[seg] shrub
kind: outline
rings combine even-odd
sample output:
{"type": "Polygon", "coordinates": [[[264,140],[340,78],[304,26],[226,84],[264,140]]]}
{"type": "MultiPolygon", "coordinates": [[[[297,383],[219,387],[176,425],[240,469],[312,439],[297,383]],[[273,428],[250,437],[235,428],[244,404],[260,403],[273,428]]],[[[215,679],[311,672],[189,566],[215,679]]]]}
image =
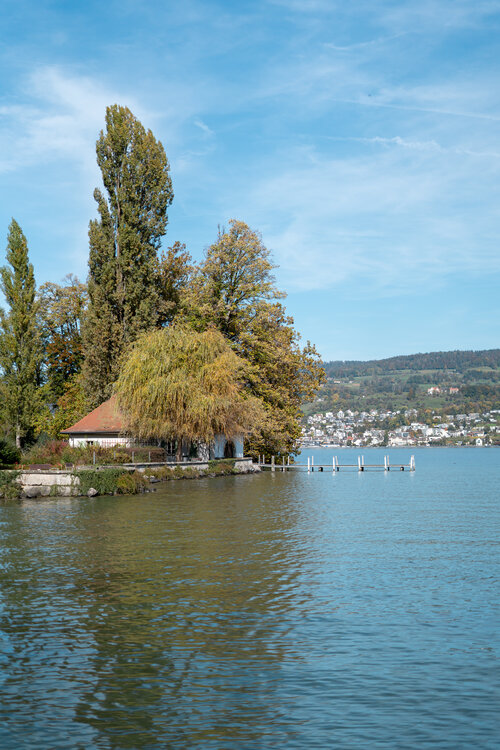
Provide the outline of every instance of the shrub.
{"type": "Polygon", "coordinates": [[[7,499],[12,499],[19,498],[21,493],[22,488],[17,481],[18,476],[20,475],[20,471],[0,471],[0,497],[7,499]]]}
{"type": "Polygon", "coordinates": [[[7,466],[15,464],[19,461],[20,456],[20,452],[13,442],[7,438],[0,437],[0,465],[7,466]]]}
{"type": "Polygon", "coordinates": [[[53,465],[62,463],[64,450],[69,446],[65,440],[48,440],[41,438],[22,455],[22,462],[25,464],[49,464],[53,465]]]}
{"type": "Polygon", "coordinates": [[[116,468],[107,468],[102,470],[97,469],[79,470],[75,471],[75,475],[80,479],[80,494],[87,494],[88,490],[92,488],[96,490],[99,494],[113,494],[117,489],[117,484],[118,480],[126,471],[116,468]]]}
{"type": "Polygon", "coordinates": [[[116,481],[116,485],[117,489],[120,494],[137,494],[142,491],[148,486],[149,482],[147,477],[145,477],[143,473],[137,471],[133,472],[126,472],[121,474],[116,481]]]}
{"type": "Polygon", "coordinates": [[[218,475],[226,475],[233,474],[235,465],[235,459],[221,459],[217,460],[210,460],[208,463],[208,468],[209,472],[218,475]]]}

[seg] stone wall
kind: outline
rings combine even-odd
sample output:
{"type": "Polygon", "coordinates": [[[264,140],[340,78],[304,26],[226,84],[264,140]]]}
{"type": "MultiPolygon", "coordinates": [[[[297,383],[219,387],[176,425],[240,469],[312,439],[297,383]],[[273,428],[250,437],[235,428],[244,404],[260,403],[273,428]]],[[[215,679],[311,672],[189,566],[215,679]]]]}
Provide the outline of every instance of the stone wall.
{"type": "MultiPolygon", "coordinates": [[[[23,470],[18,477],[18,482],[22,485],[24,497],[78,496],[80,482],[78,477],[70,470],[44,469],[23,470]]],[[[144,471],[148,469],[162,468],[167,467],[172,468],[179,467],[183,469],[190,469],[195,468],[204,471],[209,471],[209,462],[195,462],[183,463],[158,463],[128,464],[110,467],[101,467],[93,466],[79,467],[79,469],[121,468],[130,471],[144,471]]],[[[261,471],[259,467],[253,463],[251,458],[235,459],[234,467],[237,472],[243,474],[261,471]]]]}
{"type": "Polygon", "coordinates": [[[74,475],[72,471],[58,470],[29,470],[21,472],[17,481],[21,484],[25,497],[32,497],[57,496],[68,496],[77,495],[79,490],[79,481],[78,477],[74,475]]]}

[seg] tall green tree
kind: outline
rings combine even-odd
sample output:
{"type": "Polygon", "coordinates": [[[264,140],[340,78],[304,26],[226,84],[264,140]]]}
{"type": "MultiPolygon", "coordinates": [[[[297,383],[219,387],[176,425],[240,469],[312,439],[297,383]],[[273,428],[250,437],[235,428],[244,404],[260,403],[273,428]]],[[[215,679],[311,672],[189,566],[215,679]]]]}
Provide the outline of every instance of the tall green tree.
{"type": "Polygon", "coordinates": [[[236,353],[248,363],[247,386],[250,392],[262,402],[265,408],[265,416],[258,431],[247,442],[246,450],[251,453],[285,454],[297,451],[301,434],[301,403],[313,397],[325,377],[318,354],[309,341],[303,348],[293,322],[280,301],[285,295],[276,287],[270,251],[265,247],[259,234],[240,221],[231,220],[228,230],[220,230],[216,242],[207,249],[205,258],[196,271],[186,299],[186,316],[193,326],[200,330],[211,325],[216,326],[228,340],[236,353]]]}
{"type": "Polygon", "coordinates": [[[144,439],[161,438],[177,441],[179,459],[183,442],[201,441],[208,444],[218,432],[230,438],[251,432],[262,419],[262,406],[246,389],[246,363],[236,355],[222,334],[213,328],[200,332],[175,324],[166,328],[144,334],[136,341],[125,360],[116,385],[116,392],[120,408],[124,415],[128,430],[133,434],[144,439]]]}
{"type": "Polygon", "coordinates": [[[2,372],[0,400],[4,420],[15,437],[17,448],[21,447],[33,428],[39,406],[39,386],[42,356],[39,316],[39,304],[36,299],[36,289],[33,266],[29,261],[27,241],[18,223],[13,219],[9,227],[7,246],[7,265],[0,269],[0,289],[4,296],[8,307],[8,311],[0,310],[0,367],[2,372]]]}
{"type": "Polygon", "coordinates": [[[167,208],[174,199],[168,161],[163,146],[125,106],[113,105],[106,109],[106,130],[101,132],[96,144],[97,162],[101,171],[105,194],[98,189],[94,192],[99,218],[89,223],[89,308],[84,329],[84,384],[89,405],[96,405],[109,396],[112,382],[116,379],[120,357],[126,345],[144,331],[157,325],[161,309],[158,279],[158,250],[167,225],[167,208]]]}
{"type": "Polygon", "coordinates": [[[176,242],[165,251],[160,253],[158,279],[160,303],[157,322],[159,326],[167,325],[173,322],[178,315],[183,311],[185,298],[188,292],[193,271],[192,259],[183,243],[176,242]]]}
{"type": "Polygon", "coordinates": [[[273,272],[275,266],[272,261],[270,252],[263,243],[260,234],[252,230],[242,221],[230,220],[228,230],[219,228],[217,240],[207,248],[203,262],[199,265],[190,286],[188,303],[193,322],[198,322],[203,326],[210,324],[215,325],[228,339],[237,341],[241,331],[250,325],[259,304],[265,301],[272,301],[285,297],[285,294],[277,289],[273,272]]]}
{"type": "Polygon", "coordinates": [[[77,277],[70,275],[66,276],[62,285],[51,282],[47,282],[40,287],[39,294],[46,376],[53,401],[63,395],[68,380],[80,372],[83,360],[83,347],[81,329],[87,303],[87,287],[79,281],[77,277]]]}

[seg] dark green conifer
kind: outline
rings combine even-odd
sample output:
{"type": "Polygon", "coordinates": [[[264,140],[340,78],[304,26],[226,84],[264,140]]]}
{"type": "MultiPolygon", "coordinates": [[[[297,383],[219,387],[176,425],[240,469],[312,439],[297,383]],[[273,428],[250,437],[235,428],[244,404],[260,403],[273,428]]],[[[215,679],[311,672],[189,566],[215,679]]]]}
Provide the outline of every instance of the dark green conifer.
{"type": "Polygon", "coordinates": [[[36,300],[36,288],[33,267],[29,261],[27,241],[18,223],[13,219],[9,227],[7,251],[6,257],[8,265],[0,269],[0,287],[8,306],[8,311],[0,310],[0,366],[2,373],[2,379],[0,385],[0,401],[3,420],[15,437],[17,448],[21,447],[23,442],[32,430],[39,406],[38,387],[42,358],[41,341],[38,316],[39,306],[36,300]]]}

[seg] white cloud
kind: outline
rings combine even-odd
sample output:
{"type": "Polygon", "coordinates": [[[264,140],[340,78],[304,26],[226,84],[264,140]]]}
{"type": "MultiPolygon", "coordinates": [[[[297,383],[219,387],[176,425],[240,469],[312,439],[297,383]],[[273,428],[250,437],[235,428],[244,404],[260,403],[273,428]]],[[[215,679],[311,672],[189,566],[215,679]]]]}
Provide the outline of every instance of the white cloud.
{"type": "Polygon", "coordinates": [[[9,171],[23,166],[44,163],[51,160],[64,158],[87,168],[95,169],[95,140],[104,123],[106,106],[113,103],[127,104],[139,116],[144,113],[142,107],[130,97],[108,88],[88,77],[75,75],[55,66],[47,66],[35,70],[25,83],[22,94],[26,103],[4,107],[0,112],[4,120],[0,138],[3,156],[0,168],[9,171]]]}

